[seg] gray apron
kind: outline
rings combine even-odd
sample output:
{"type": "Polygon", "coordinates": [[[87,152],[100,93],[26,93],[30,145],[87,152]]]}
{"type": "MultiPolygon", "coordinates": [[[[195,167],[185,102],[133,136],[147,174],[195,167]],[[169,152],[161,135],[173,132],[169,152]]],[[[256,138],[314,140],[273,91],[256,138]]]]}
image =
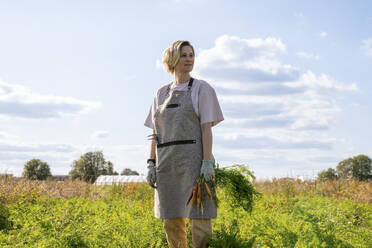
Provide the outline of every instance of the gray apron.
{"type": "MultiPolygon", "coordinates": [[[[186,205],[189,198],[192,193],[194,184],[199,176],[203,157],[202,135],[200,122],[192,104],[191,93],[193,78],[191,78],[187,91],[172,91],[170,94],[170,84],[168,87],[167,96],[163,104],[160,104],[154,115],[157,141],[156,157],[157,161],[156,174],[156,185],[154,201],[155,217],[164,219],[169,218],[203,218],[207,219],[216,218],[217,212],[215,204],[208,196],[203,188],[203,196],[204,210],[203,214],[195,202],[193,206],[186,205]]],[[[215,194],[214,189],[209,185],[213,195],[215,194]]]]}

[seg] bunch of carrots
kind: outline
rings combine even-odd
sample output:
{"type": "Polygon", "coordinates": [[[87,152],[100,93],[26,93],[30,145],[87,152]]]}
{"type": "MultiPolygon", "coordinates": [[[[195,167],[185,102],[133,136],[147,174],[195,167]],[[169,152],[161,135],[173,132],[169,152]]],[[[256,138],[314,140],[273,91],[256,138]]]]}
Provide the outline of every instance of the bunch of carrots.
{"type": "Polygon", "coordinates": [[[189,198],[186,205],[190,204],[190,207],[192,207],[196,201],[198,207],[200,208],[202,215],[204,212],[204,207],[202,195],[202,188],[204,187],[205,190],[210,200],[213,200],[211,191],[206,181],[205,180],[203,175],[197,179],[197,181],[193,187],[193,189],[192,193],[189,198]]]}

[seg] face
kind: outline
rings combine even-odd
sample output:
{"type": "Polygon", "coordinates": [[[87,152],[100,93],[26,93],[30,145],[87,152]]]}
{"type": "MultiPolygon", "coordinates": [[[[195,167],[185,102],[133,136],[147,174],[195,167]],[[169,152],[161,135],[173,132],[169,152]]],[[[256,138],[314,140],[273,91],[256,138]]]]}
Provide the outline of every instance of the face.
{"type": "Polygon", "coordinates": [[[179,60],[175,67],[175,72],[187,72],[187,73],[192,71],[194,63],[194,54],[192,48],[189,46],[186,46],[182,47],[179,60]]]}

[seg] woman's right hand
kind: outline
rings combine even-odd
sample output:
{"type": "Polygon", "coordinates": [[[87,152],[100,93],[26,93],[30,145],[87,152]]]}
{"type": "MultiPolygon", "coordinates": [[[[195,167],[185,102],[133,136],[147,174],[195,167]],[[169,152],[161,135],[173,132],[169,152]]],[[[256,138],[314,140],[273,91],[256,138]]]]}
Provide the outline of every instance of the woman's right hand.
{"type": "Polygon", "coordinates": [[[156,182],[156,168],[155,166],[151,161],[147,167],[148,169],[147,173],[147,177],[146,178],[148,183],[151,187],[156,188],[155,184],[156,182]]]}
{"type": "Polygon", "coordinates": [[[214,161],[210,160],[203,160],[202,162],[201,173],[199,174],[203,175],[206,181],[211,181],[215,179],[215,173],[213,163],[214,165],[214,161]]]}

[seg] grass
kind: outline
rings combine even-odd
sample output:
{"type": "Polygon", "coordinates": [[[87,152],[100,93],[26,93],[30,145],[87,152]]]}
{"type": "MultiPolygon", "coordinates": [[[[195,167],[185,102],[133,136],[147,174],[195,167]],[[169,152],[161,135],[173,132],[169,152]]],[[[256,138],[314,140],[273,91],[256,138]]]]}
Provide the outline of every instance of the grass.
{"type": "MultiPolygon", "coordinates": [[[[15,180],[10,178],[0,178],[0,247],[154,247],[167,247],[161,220],[153,218],[153,189],[145,184],[129,184],[122,186],[96,186],[78,181],[67,181],[63,182],[15,180]]],[[[250,214],[241,207],[232,207],[226,191],[220,189],[217,193],[220,200],[217,219],[213,221],[213,238],[210,242],[213,248],[254,247],[372,247],[372,221],[371,182],[339,181],[329,181],[323,183],[282,178],[271,181],[253,182],[256,189],[264,195],[257,199],[250,214]]],[[[188,232],[189,245],[192,237],[188,232]]]]}

